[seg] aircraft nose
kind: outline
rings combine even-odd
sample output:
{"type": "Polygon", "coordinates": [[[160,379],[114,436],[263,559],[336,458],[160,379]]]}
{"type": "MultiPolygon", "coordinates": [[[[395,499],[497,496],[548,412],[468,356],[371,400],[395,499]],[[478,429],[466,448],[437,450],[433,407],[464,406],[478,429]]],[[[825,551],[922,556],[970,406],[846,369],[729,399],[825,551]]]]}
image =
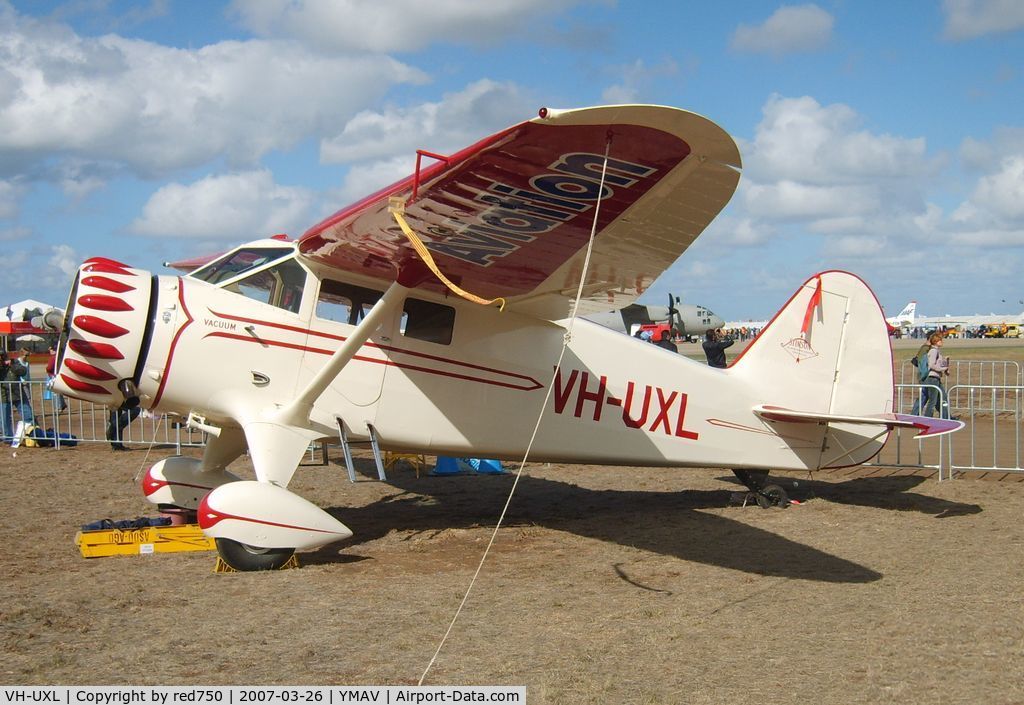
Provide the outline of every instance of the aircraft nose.
{"type": "Polygon", "coordinates": [[[133,378],[146,336],[152,281],[151,274],[105,258],[92,258],[81,265],[70,295],[58,357],[58,367],[53,389],[58,392],[75,398],[116,407],[134,394],[133,378]]]}
{"type": "Polygon", "coordinates": [[[711,319],[712,327],[717,329],[724,327],[725,323],[723,319],[719,315],[712,314],[711,319]]]}

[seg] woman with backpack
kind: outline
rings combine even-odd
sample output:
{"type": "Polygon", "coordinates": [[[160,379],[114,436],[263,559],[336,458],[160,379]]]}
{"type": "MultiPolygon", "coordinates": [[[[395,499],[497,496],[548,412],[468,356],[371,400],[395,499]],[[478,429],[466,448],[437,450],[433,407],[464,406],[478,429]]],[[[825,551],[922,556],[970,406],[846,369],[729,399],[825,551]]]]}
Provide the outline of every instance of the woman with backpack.
{"type": "MultiPolygon", "coordinates": [[[[930,342],[930,338],[938,334],[932,334],[926,342],[921,345],[915,355],[910,361],[914,366],[918,384],[925,384],[928,376],[928,367],[927,356],[932,347],[930,342]]],[[[923,408],[923,403],[926,398],[926,389],[922,387],[917,389],[913,406],[910,413],[917,416],[923,408]]]]}
{"type": "Polygon", "coordinates": [[[949,418],[948,403],[945,398],[946,394],[942,382],[943,377],[948,375],[949,359],[941,354],[944,339],[941,333],[934,333],[929,339],[930,348],[926,354],[927,368],[926,376],[922,383],[926,385],[924,389],[923,415],[931,418],[938,407],[940,418],[949,418]]]}

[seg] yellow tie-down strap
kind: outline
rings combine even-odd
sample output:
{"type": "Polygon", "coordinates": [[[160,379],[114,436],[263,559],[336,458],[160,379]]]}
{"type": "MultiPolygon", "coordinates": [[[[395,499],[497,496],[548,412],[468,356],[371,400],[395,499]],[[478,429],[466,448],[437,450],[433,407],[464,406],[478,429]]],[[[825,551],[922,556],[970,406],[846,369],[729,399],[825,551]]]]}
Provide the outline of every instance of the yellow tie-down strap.
{"type": "Polygon", "coordinates": [[[430,269],[451,291],[468,300],[483,305],[488,305],[499,302],[499,310],[503,311],[506,302],[504,298],[500,297],[488,300],[466,291],[447,278],[439,269],[430,252],[419,237],[414,232],[408,224],[404,217],[404,200],[400,197],[390,197],[389,202],[389,210],[418,255],[430,269]]]}

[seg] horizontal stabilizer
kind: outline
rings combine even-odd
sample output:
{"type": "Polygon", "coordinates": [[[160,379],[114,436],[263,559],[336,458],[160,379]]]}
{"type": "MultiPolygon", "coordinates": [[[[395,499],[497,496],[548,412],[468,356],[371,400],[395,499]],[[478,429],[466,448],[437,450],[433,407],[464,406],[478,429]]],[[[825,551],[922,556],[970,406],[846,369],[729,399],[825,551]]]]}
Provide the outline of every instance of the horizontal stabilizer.
{"type": "Polygon", "coordinates": [[[801,423],[846,423],[884,426],[890,429],[897,428],[916,428],[920,430],[916,437],[930,437],[955,432],[964,427],[964,422],[960,421],[903,414],[849,415],[799,411],[768,405],[759,405],[754,408],[754,412],[762,418],[769,421],[801,423]]]}

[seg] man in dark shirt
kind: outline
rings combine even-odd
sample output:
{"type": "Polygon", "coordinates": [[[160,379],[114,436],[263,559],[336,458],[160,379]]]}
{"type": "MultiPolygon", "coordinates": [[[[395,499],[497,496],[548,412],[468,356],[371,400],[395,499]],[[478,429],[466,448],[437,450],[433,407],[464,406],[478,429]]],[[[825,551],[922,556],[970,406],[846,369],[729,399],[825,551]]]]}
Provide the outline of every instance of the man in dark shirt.
{"type": "Polygon", "coordinates": [[[725,350],[735,342],[730,338],[725,337],[722,333],[721,329],[714,329],[707,332],[703,347],[709,367],[723,368],[727,367],[725,350]]]}
{"type": "Polygon", "coordinates": [[[672,352],[678,353],[678,349],[675,343],[671,339],[671,335],[668,330],[663,330],[658,341],[654,344],[672,352]]]}

